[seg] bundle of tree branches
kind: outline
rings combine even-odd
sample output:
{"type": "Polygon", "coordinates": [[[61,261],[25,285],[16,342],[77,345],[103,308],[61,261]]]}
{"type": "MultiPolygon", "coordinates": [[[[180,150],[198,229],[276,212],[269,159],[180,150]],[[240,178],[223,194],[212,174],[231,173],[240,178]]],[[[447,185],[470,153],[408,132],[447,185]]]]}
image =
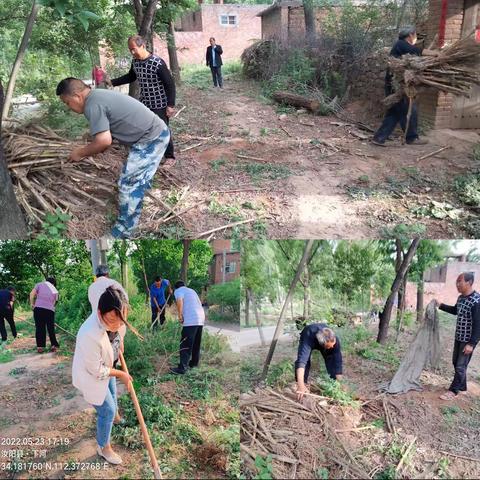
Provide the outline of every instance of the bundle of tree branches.
{"type": "Polygon", "coordinates": [[[46,213],[67,212],[73,214],[90,210],[94,212],[106,208],[115,198],[115,189],[122,164],[127,154],[122,146],[116,145],[100,155],[77,162],[69,162],[68,157],[75,144],[63,138],[54,131],[34,124],[3,131],[6,160],[15,187],[17,200],[22,207],[31,225],[37,227],[42,224],[46,213]]]}
{"type": "Polygon", "coordinates": [[[241,56],[241,60],[243,64],[243,72],[247,77],[261,80],[269,78],[273,72],[271,63],[272,59],[278,51],[279,47],[278,43],[273,40],[265,40],[256,42],[244,50],[241,56]]]}
{"type": "Polygon", "coordinates": [[[389,67],[399,85],[399,87],[395,93],[385,98],[384,103],[388,106],[395,104],[406,94],[410,97],[415,97],[417,87],[432,88],[457,95],[468,96],[473,85],[480,85],[480,71],[478,67],[480,60],[480,43],[475,42],[475,36],[471,35],[440,51],[437,56],[419,56],[405,55],[400,58],[389,57],[389,67]]]}

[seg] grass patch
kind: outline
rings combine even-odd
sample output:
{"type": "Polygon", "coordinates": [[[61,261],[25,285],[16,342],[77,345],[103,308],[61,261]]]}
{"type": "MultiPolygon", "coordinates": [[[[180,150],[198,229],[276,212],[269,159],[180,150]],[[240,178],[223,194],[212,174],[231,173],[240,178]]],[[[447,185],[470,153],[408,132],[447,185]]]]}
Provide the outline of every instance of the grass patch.
{"type": "MultiPolygon", "coordinates": [[[[182,68],[182,82],[187,85],[194,87],[200,90],[204,90],[209,88],[213,88],[213,82],[210,68],[202,65],[189,65],[182,68]]],[[[226,62],[222,67],[222,76],[225,81],[241,74],[241,65],[240,61],[232,61],[230,62],[226,62]]]]}
{"type": "Polygon", "coordinates": [[[210,400],[218,397],[223,393],[221,386],[224,374],[215,367],[205,366],[206,365],[190,370],[184,375],[176,377],[178,391],[182,398],[193,400],[210,400]]]}
{"type": "Polygon", "coordinates": [[[400,363],[400,359],[398,353],[398,349],[397,345],[393,344],[382,345],[374,341],[372,341],[366,345],[361,347],[356,350],[356,354],[366,359],[388,364],[394,367],[398,367],[400,363]]]}
{"type": "Polygon", "coordinates": [[[238,165],[236,168],[248,174],[251,178],[252,182],[257,183],[266,180],[274,180],[283,179],[287,178],[292,175],[291,170],[286,166],[282,164],[266,163],[244,163],[238,165]]]}
{"type": "Polygon", "coordinates": [[[268,386],[274,386],[282,388],[284,387],[293,381],[293,365],[291,359],[285,359],[280,362],[275,364],[271,364],[268,373],[267,377],[266,382],[268,386]]]}
{"type": "Polygon", "coordinates": [[[251,391],[258,382],[260,378],[262,367],[260,359],[256,359],[244,357],[242,360],[240,370],[240,392],[243,393],[251,391]]]}
{"type": "Polygon", "coordinates": [[[5,342],[1,344],[0,345],[0,363],[6,363],[10,362],[14,360],[14,355],[11,350],[8,349],[6,344],[5,342]]]}

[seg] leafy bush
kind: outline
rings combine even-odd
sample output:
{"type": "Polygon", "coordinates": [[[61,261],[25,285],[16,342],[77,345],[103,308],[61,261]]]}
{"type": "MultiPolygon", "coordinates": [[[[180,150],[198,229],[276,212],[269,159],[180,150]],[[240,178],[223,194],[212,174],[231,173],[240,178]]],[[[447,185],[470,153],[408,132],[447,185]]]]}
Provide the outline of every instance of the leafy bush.
{"type": "Polygon", "coordinates": [[[285,359],[278,363],[271,365],[270,366],[266,381],[267,385],[274,386],[283,387],[294,380],[294,376],[293,365],[291,360],[285,359]]]}
{"type": "Polygon", "coordinates": [[[175,426],[175,435],[178,442],[183,445],[201,444],[203,441],[202,437],[197,428],[189,423],[177,423],[175,426]]]}
{"type": "Polygon", "coordinates": [[[91,313],[91,307],[88,298],[88,290],[89,284],[85,282],[83,283],[75,283],[74,285],[64,284],[60,290],[59,303],[56,312],[56,322],[62,327],[73,334],[75,334],[83,323],[91,313]]]}
{"type": "Polygon", "coordinates": [[[350,393],[344,389],[343,385],[341,382],[334,380],[330,378],[323,377],[316,380],[315,384],[321,391],[323,395],[329,397],[337,402],[342,405],[358,406],[358,402],[354,400],[354,399],[350,393]]]}
{"type": "Polygon", "coordinates": [[[459,197],[461,201],[468,205],[476,206],[480,206],[480,175],[470,175],[466,176],[457,177],[454,185],[459,197]]]}
{"type": "Polygon", "coordinates": [[[209,305],[218,305],[229,310],[234,314],[239,315],[240,303],[240,278],[235,279],[235,280],[221,284],[213,285],[208,289],[207,298],[209,305]]]}

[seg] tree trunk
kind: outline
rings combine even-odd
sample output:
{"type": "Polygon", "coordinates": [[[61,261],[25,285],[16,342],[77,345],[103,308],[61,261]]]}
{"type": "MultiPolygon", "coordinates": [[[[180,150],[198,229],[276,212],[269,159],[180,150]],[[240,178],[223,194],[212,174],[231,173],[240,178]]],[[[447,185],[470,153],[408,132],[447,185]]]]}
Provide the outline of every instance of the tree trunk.
{"type": "Polygon", "coordinates": [[[406,286],[408,278],[408,272],[404,277],[400,285],[398,295],[397,318],[397,338],[403,327],[403,323],[406,306],[406,286]]]}
{"type": "Polygon", "coordinates": [[[256,324],[258,329],[262,347],[266,345],[260,318],[258,312],[257,304],[254,296],[252,291],[249,288],[247,291],[247,295],[250,297],[250,301],[253,307],[255,318],[256,324]]]}
{"type": "Polygon", "coordinates": [[[312,0],[303,0],[303,4],[305,25],[306,36],[307,44],[310,46],[314,44],[316,37],[315,12],[314,8],[314,4],[312,0]]]}
{"type": "Polygon", "coordinates": [[[180,279],[186,284],[187,284],[188,273],[189,259],[189,251],[191,243],[191,240],[183,240],[183,253],[181,267],[180,279]]]}
{"type": "Polygon", "coordinates": [[[7,119],[14,92],[17,77],[27,49],[37,15],[41,7],[35,0],[31,0],[33,1],[32,7],[21,42],[10,76],[7,90],[5,96],[5,100],[2,111],[2,119],[7,119]]]}
{"type": "Polygon", "coordinates": [[[396,30],[397,31],[399,30],[402,25],[405,12],[408,2],[408,0],[403,0],[403,1],[402,5],[397,13],[396,30]]]}
{"type": "Polygon", "coordinates": [[[304,293],[303,304],[303,314],[304,320],[306,323],[308,319],[308,315],[309,293],[309,280],[308,269],[308,265],[305,266],[304,277],[304,285],[303,283],[304,288],[303,293],[304,293]]]}
{"type": "Polygon", "coordinates": [[[250,325],[249,321],[250,305],[250,298],[249,293],[247,288],[245,291],[245,324],[248,328],[250,325]]]}
{"type": "Polygon", "coordinates": [[[293,296],[295,288],[305,267],[314,243],[314,240],[308,240],[307,239],[302,257],[298,265],[295,276],[291,284],[286,298],[283,305],[277,324],[276,328],[265,363],[262,374],[261,379],[265,380],[276,346],[284,325],[284,316],[293,296]]]}
{"type": "Polygon", "coordinates": [[[397,293],[401,283],[410,265],[420,241],[420,239],[416,238],[412,242],[402,262],[392,285],[391,291],[387,299],[383,310],[380,314],[379,331],[378,330],[377,342],[384,344],[386,343],[388,336],[388,330],[395,296],[397,293]]]}
{"type": "Polygon", "coordinates": [[[176,84],[180,86],[181,80],[180,68],[179,64],[176,46],[174,22],[172,21],[167,24],[167,45],[169,60],[170,69],[176,84]]]}
{"type": "MultiPolygon", "coordinates": [[[[0,185],[3,185],[0,189],[0,239],[24,239],[28,237],[28,232],[24,217],[17,201],[4,155],[2,141],[0,136],[0,185]]],[[[3,105],[3,87],[0,80],[0,112],[3,105]]],[[[0,117],[0,133],[1,135],[1,126],[2,122],[0,117]]]]}
{"type": "Polygon", "coordinates": [[[422,277],[420,281],[417,286],[417,301],[416,309],[417,311],[416,316],[416,320],[419,324],[421,322],[423,317],[424,303],[424,287],[423,274],[422,277]]]}
{"type": "Polygon", "coordinates": [[[319,111],[321,106],[319,101],[310,99],[303,96],[283,91],[277,91],[273,93],[273,97],[275,101],[297,107],[305,108],[315,113],[319,111]]]}

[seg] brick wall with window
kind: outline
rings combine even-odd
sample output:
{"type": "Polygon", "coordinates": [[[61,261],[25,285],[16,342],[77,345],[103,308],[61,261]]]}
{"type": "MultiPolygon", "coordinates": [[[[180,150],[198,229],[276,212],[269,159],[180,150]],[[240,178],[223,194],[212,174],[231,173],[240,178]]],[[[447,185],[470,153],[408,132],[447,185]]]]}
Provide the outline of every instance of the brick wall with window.
{"type": "MultiPolygon", "coordinates": [[[[261,39],[261,19],[257,15],[269,5],[204,4],[195,13],[195,22],[193,18],[193,12],[188,13],[177,23],[183,30],[175,32],[175,38],[179,61],[180,65],[199,64],[205,64],[205,55],[209,42],[209,37],[214,37],[217,43],[221,45],[224,52],[222,61],[239,60],[243,50],[257,40],[261,39]]],[[[168,53],[164,36],[155,38],[155,52],[159,55],[168,63],[168,53]]]]}

